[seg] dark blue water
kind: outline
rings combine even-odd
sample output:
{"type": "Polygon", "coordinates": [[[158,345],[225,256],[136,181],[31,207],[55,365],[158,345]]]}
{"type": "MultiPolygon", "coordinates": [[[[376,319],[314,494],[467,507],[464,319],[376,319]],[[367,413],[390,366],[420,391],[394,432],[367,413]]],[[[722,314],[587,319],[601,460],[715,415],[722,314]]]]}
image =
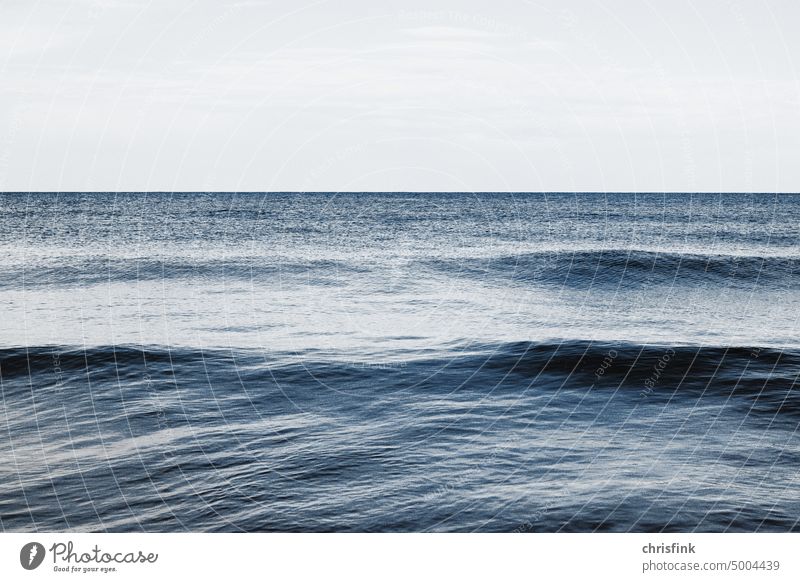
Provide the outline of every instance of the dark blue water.
{"type": "Polygon", "coordinates": [[[800,367],[800,196],[761,194],[197,194],[0,194],[0,524],[4,531],[791,531],[800,530],[800,394],[796,385],[800,367]]]}

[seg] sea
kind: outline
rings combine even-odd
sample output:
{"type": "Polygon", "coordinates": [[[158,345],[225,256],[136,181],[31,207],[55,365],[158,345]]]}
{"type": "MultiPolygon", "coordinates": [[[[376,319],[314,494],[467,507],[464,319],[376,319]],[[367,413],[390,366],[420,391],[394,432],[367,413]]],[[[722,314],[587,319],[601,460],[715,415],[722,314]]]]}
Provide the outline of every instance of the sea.
{"type": "Polygon", "coordinates": [[[800,511],[800,196],[762,193],[149,193],[5,193],[0,201],[0,530],[12,532],[718,532],[799,531],[800,511]]]}

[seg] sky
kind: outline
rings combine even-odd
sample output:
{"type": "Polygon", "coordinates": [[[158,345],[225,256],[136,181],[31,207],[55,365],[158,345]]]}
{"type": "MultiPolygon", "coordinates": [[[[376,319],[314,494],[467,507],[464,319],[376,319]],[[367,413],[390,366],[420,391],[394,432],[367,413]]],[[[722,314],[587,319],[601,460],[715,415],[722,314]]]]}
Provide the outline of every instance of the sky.
{"type": "Polygon", "coordinates": [[[0,191],[800,191],[800,4],[793,0],[470,1],[281,1],[0,0],[0,191]]]}

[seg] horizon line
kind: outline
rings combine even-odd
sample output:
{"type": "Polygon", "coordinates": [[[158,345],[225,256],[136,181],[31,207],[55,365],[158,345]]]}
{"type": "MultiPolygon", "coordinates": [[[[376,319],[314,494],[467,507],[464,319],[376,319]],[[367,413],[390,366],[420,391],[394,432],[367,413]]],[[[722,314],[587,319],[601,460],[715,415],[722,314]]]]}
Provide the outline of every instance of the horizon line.
{"type": "Polygon", "coordinates": [[[506,191],[478,190],[320,190],[211,190],[0,190],[0,195],[7,194],[299,194],[426,194],[508,194],[515,195],[538,194],[586,194],[597,195],[620,194],[662,195],[671,194],[695,194],[704,195],[727,194],[777,195],[798,195],[800,191],[695,191],[643,190],[639,191],[627,190],[609,190],[605,191],[585,190],[512,190],[506,191]]]}

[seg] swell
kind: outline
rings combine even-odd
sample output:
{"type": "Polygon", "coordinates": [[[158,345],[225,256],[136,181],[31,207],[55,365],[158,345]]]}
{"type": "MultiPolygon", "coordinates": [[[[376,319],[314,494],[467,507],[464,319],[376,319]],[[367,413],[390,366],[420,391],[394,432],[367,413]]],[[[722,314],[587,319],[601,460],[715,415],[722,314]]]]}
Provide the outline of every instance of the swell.
{"type": "Polygon", "coordinates": [[[430,358],[395,353],[392,361],[373,362],[308,354],[302,356],[272,352],[269,356],[255,350],[234,350],[119,346],[101,346],[82,349],[71,346],[20,347],[0,349],[0,374],[7,399],[18,390],[28,394],[31,386],[81,384],[86,378],[118,384],[163,381],[171,385],[231,385],[240,383],[288,388],[302,399],[321,386],[364,395],[393,390],[434,392],[511,390],[522,391],[534,386],[550,389],[621,390],[644,395],[657,394],[671,398],[692,394],[752,396],[773,403],[772,412],[800,413],[797,382],[800,371],[800,350],[737,346],[642,345],[629,343],[571,340],[559,342],[507,342],[453,348],[449,355],[430,358]]]}
{"type": "MultiPolygon", "coordinates": [[[[428,259],[417,261],[415,266],[422,267],[419,277],[427,275],[466,276],[501,284],[514,283],[575,288],[641,287],[647,285],[713,285],[729,287],[763,286],[792,288],[800,286],[800,257],[664,252],[648,250],[600,249],[544,251],[488,258],[428,259]]],[[[353,260],[320,259],[299,261],[291,260],[282,261],[273,257],[224,257],[199,260],[136,258],[78,257],[21,266],[0,268],[0,288],[28,288],[90,285],[103,283],[166,280],[241,280],[262,281],[277,280],[298,281],[321,285],[336,285],[353,276],[381,268],[378,264],[361,264],[353,260]]]]}
{"type": "Polygon", "coordinates": [[[199,260],[103,258],[70,258],[58,263],[49,262],[41,265],[27,264],[23,267],[7,267],[0,270],[0,288],[16,289],[21,288],[85,286],[104,283],[168,280],[194,280],[199,281],[230,280],[259,281],[288,279],[293,280],[301,279],[318,285],[336,285],[340,277],[351,276],[364,271],[361,267],[341,261],[327,259],[300,261],[280,261],[246,257],[199,260]]]}
{"type": "Polygon", "coordinates": [[[659,383],[676,387],[699,387],[717,391],[722,387],[772,385],[792,389],[800,372],[800,350],[783,350],[770,348],[734,346],[645,345],[628,343],[566,341],[561,343],[543,343],[519,342],[504,345],[502,350],[488,358],[484,364],[488,368],[528,376],[552,374],[588,381],[592,387],[650,386],[659,383]]]}
{"type": "Polygon", "coordinates": [[[524,531],[797,530],[797,504],[789,483],[799,460],[795,437],[800,406],[794,384],[800,365],[800,351],[738,346],[649,345],[569,340],[452,345],[449,354],[435,357],[395,353],[392,363],[354,362],[313,353],[268,355],[254,350],[168,348],[156,346],[44,346],[0,349],[0,449],[19,478],[0,479],[0,524],[7,530],[66,530],[74,528],[113,531],[390,531],[457,530],[524,531]],[[536,495],[519,496],[534,484],[536,495]]]}
{"type": "Polygon", "coordinates": [[[428,266],[451,273],[491,280],[499,279],[508,282],[579,288],[621,286],[640,286],[649,284],[670,285],[686,285],[711,284],[732,287],[762,285],[796,287],[800,282],[800,256],[769,256],[667,252],[647,250],[599,249],[570,251],[566,250],[534,252],[486,259],[446,260],[427,261],[428,266]]]}

